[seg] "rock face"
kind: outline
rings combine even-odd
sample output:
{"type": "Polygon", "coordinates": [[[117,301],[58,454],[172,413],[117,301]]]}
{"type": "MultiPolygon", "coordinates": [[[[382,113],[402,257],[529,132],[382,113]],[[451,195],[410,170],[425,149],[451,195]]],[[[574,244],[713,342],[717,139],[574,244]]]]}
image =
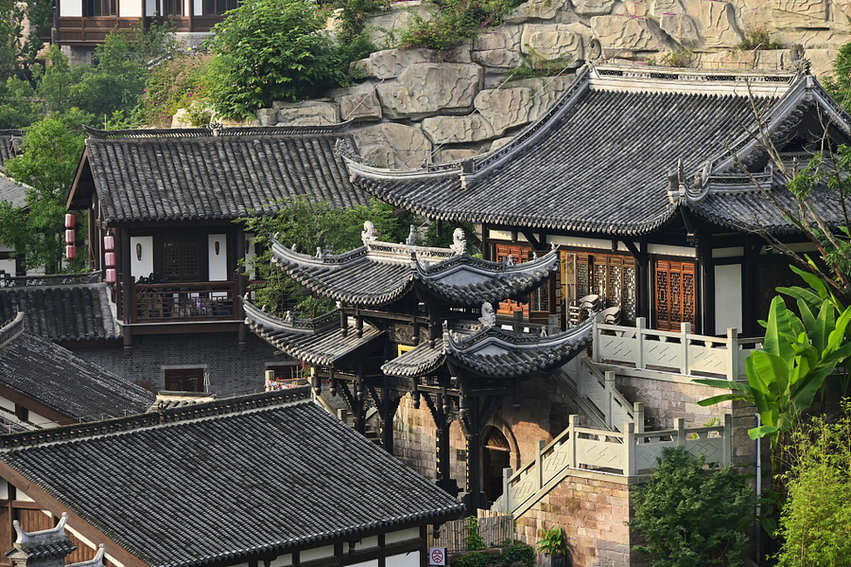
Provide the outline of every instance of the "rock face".
{"type": "MultiPolygon", "coordinates": [[[[528,79],[505,83],[505,71],[525,63],[569,57],[576,60],[604,57],[661,63],[674,60],[691,61],[692,66],[719,69],[787,69],[794,61],[789,48],[800,42],[816,76],[828,73],[840,47],[851,40],[851,0],[529,0],[504,17],[502,25],[483,28],[474,40],[452,52],[435,54],[427,50],[383,49],[352,65],[364,79],[356,85],[327,92],[328,99],[295,103],[281,102],[257,111],[256,120],[227,123],[235,125],[325,125],[349,120],[360,151],[368,159],[390,168],[416,168],[430,162],[463,160],[506,143],[522,129],[545,113],[571,83],[573,75],[528,79]],[[738,49],[748,29],[767,26],[772,40],[782,42],[787,49],[755,51],[738,49]]],[[[368,30],[376,45],[388,42],[417,17],[428,19],[438,8],[437,3],[413,1],[396,4],[370,18],[368,30]]],[[[174,125],[189,124],[184,110],[173,118],[174,125]]]]}
{"type": "Polygon", "coordinates": [[[384,111],[384,115],[392,119],[404,118],[417,119],[439,112],[450,114],[459,114],[467,112],[471,108],[475,97],[481,89],[483,77],[483,68],[476,64],[448,63],[422,63],[407,67],[394,82],[378,84],[377,91],[384,111]]]}
{"type": "Polygon", "coordinates": [[[396,123],[388,122],[352,131],[354,138],[360,152],[365,158],[385,167],[396,169],[407,169],[418,168],[430,161],[431,157],[431,144],[421,131],[415,128],[396,123]]]}
{"type": "Polygon", "coordinates": [[[334,124],[339,122],[338,111],[337,105],[331,103],[315,101],[306,101],[294,103],[279,101],[273,101],[273,108],[276,112],[277,126],[306,126],[327,125],[334,124]]]}

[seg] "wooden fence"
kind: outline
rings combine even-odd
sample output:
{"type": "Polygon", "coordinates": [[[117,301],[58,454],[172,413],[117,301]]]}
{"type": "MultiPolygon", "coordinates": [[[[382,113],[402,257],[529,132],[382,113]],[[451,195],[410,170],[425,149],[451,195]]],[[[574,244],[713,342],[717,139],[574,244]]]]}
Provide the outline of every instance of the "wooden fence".
{"type": "MultiPolygon", "coordinates": [[[[486,510],[478,510],[478,532],[483,541],[486,548],[501,546],[505,541],[515,539],[513,515],[486,510]]],[[[428,547],[447,547],[447,553],[452,553],[468,551],[467,540],[473,517],[469,517],[445,523],[441,526],[439,538],[434,538],[433,534],[429,531],[428,542],[428,547]]]]}

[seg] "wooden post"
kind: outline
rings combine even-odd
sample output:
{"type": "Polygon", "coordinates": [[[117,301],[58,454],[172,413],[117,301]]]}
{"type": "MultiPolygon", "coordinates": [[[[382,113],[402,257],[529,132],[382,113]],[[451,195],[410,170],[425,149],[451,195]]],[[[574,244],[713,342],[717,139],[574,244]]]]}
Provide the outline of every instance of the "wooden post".
{"type": "Polygon", "coordinates": [[[644,331],[646,328],[646,318],[642,317],[638,317],[636,320],[636,358],[635,363],[637,369],[644,369],[644,350],[643,346],[644,340],[644,331]]]}
{"type": "Polygon", "coordinates": [[[739,354],[738,333],[736,328],[727,328],[727,335],[728,361],[729,367],[727,375],[728,380],[738,380],[739,376],[739,354]]]}
{"type": "Polygon", "coordinates": [[[546,446],[546,442],[543,440],[538,440],[536,444],[536,451],[535,455],[536,461],[536,485],[538,491],[542,489],[544,485],[543,470],[543,456],[542,452],[544,447],[546,446]]]}
{"type": "Polygon", "coordinates": [[[723,444],[722,457],[723,459],[722,466],[727,466],[732,464],[732,414],[724,414],[723,419],[724,430],[723,433],[723,444]]]}
{"type": "Polygon", "coordinates": [[[687,322],[683,322],[681,325],[681,356],[682,356],[680,368],[681,374],[688,375],[690,368],[689,360],[688,335],[691,334],[691,323],[687,322]]]}
{"type": "Polygon", "coordinates": [[[625,455],[626,462],[623,472],[629,476],[635,476],[637,473],[637,465],[635,457],[635,448],[636,444],[635,439],[634,423],[626,422],[624,425],[624,433],[625,455]]]}

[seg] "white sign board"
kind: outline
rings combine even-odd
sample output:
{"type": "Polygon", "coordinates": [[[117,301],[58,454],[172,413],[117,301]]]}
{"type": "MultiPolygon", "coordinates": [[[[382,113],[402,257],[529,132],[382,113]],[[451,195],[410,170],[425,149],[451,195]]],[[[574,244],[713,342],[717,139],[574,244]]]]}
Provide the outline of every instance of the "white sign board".
{"type": "Polygon", "coordinates": [[[446,566],[446,547],[430,547],[429,550],[429,565],[446,566]]]}

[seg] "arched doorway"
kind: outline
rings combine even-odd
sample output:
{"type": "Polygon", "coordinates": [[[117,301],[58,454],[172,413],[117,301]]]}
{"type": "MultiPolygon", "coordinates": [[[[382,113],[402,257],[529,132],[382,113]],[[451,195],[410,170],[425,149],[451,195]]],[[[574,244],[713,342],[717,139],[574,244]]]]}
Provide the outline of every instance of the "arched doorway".
{"type": "Polygon", "coordinates": [[[484,432],[482,456],[483,486],[488,501],[493,502],[503,494],[503,469],[510,466],[510,446],[504,434],[496,427],[491,426],[484,432]]]}

